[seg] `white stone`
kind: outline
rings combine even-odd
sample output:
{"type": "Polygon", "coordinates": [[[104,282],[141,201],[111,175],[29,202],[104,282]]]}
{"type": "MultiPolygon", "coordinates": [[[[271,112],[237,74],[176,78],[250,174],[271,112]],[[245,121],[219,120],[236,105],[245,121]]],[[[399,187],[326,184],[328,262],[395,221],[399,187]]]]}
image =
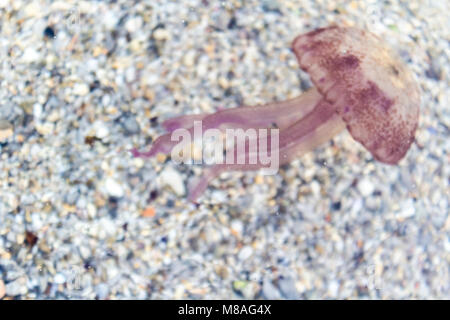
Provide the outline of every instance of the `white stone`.
{"type": "Polygon", "coordinates": [[[103,139],[109,136],[109,130],[105,123],[99,121],[94,124],[95,134],[95,136],[100,139],[103,139]]]}
{"type": "Polygon", "coordinates": [[[87,206],[87,212],[89,217],[91,218],[95,218],[97,214],[97,210],[96,206],[92,203],[88,203],[87,206]]]}
{"type": "Polygon", "coordinates": [[[339,284],[338,282],[333,280],[334,281],[330,281],[328,288],[328,292],[330,296],[330,297],[334,298],[337,297],[339,289],[339,284]]]}
{"type": "MultiPolygon", "coordinates": [[[[51,5],[50,7],[51,11],[66,11],[71,10],[73,5],[71,3],[64,1],[54,1],[51,5]]],[[[40,10],[41,9],[38,4],[38,10],[40,10]]]]}
{"type": "Polygon", "coordinates": [[[33,106],[33,115],[36,119],[40,119],[42,115],[43,109],[42,105],[38,103],[35,103],[33,106]]]}
{"type": "Polygon", "coordinates": [[[109,10],[107,10],[103,16],[103,19],[101,19],[103,26],[108,30],[113,30],[115,27],[118,21],[118,17],[117,16],[113,11],[109,10]]]}
{"type": "Polygon", "coordinates": [[[7,202],[11,210],[13,211],[17,209],[19,205],[19,197],[14,194],[10,193],[6,195],[7,201],[7,202]]]}
{"type": "Polygon", "coordinates": [[[49,122],[44,122],[46,123],[36,123],[35,126],[36,131],[42,135],[45,136],[52,134],[54,130],[54,124],[49,122]]]}
{"type": "Polygon", "coordinates": [[[373,193],[375,188],[372,182],[367,178],[364,178],[360,180],[357,187],[362,196],[366,196],[365,197],[370,195],[373,193]]]}
{"type": "Polygon", "coordinates": [[[170,34],[168,30],[161,28],[159,28],[155,30],[153,34],[154,39],[159,40],[165,40],[170,39],[170,34]]]}
{"type": "Polygon", "coordinates": [[[39,212],[33,212],[31,216],[33,228],[37,230],[41,229],[43,226],[43,222],[42,220],[39,212]]]}
{"type": "Polygon", "coordinates": [[[31,47],[27,47],[29,48],[26,48],[22,56],[22,61],[25,63],[30,63],[37,62],[41,57],[41,56],[38,51],[31,47]]]}
{"type": "Polygon", "coordinates": [[[128,83],[135,81],[136,77],[136,71],[134,67],[129,67],[128,69],[127,67],[125,74],[125,78],[128,83]]]}
{"type": "Polygon", "coordinates": [[[183,64],[188,67],[192,67],[194,65],[196,56],[196,52],[193,50],[189,50],[183,58],[183,64]]]}
{"type": "Polygon", "coordinates": [[[409,199],[407,200],[402,202],[400,206],[400,211],[397,215],[398,218],[406,219],[411,217],[415,215],[415,209],[413,200],[409,199]]]}
{"type": "Polygon", "coordinates": [[[238,258],[241,260],[245,260],[249,258],[253,253],[253,251],[252,247],[248,246],[244,246],[240,251],[238,255],[238,258]]]}
{"type": "Polygon", "coordinates": [[[73,88],[73,92],[75,95],[84,96],[88,94],[89,92],[89,87],[87,84],[83,83],[76,83],[73,88]]]}
{"type": "Polygon", "coordinates": [[[113,197],[120,198],[124,196],[124,190],[121,184],[112,178],[107,178],[105,181],[105,188],[108,195],[113,197]]]}
{"type": "Polygon", "coordinates": [[[36,17],[40,15],[43,11],[40,5],[37,1],[32,1],[25,5],[21,10],[26,18],[36,17]]]}
{"type": "Polygon", "coordinates": [[[141,158],[133,158],[132,163],[135,167],[139,169],[143,167],[145,163],[143,159],[141,158]]]}
{"type": "Polygon", "coordinates": [[[79,249],[80,254],[83,259],[87,259],[91,256],[91,252],[89,248],[85,246],[80,246],[79,249]]]}
{"type": "Polygon", "coordinates": [[[170,167],[166,167],[161,173],[159,177],[160,177],[160,181],[163,186],[168,186],[179,196],[181,196],[185,194],[185,187],[181,176],[178,171],[177,171],[170,167]]]}
{"type": "Polygon", "coordinates": [[[318,181],[314,180],[310,183],[310,187],[312,192],[314,196],[318,196],[320,193],[320,185],[318,181]]]}
{"type": "Polygon", "coordinates": [[[9,0],[0,0],[0,8],[6,8],[9,3],[9,0]]]}
{"type": "Polygon", "coordinates": [[[144,79],[144,83],[149,86],[157,85],[160,79],[157,74],[153,73],[151,73],[144,79]]]}
{"type": "Polygon", "coordinates": [[[243,224],[241,220],[235,219],[233,219],[230,225],[232,230],[234,230],[237,234],[241,235],[243,231],[243,224]]]}
{"type": "Polygon", "coordinates": [[[58,284],[62,284],[66,282],[65,276],[63,274],[59,273],[57,273],[54,277],[54,283],[58,284]]]}
{"type": "Polygon", "coordinates": [[[99,65],[98,60],[93,58],[94,59],[88,59],[86,62],[86,69],[90,72],[94,72],[98,70],[99,69],[99,65]]]}
{"type": "Polygon", "coordinates": [[[142,25],[142,18],[139,16],[129,19],[125,24],[125,28],[128,32],[133,33],[141,29],[142,25]]]}
{"type": "Polygon", "coordinates": [[[59,109],[56,109],[52,111],[47,118],[47,121],[52,122],[52,123],[58,121],[60,118],[60,114],[59,109]]]}

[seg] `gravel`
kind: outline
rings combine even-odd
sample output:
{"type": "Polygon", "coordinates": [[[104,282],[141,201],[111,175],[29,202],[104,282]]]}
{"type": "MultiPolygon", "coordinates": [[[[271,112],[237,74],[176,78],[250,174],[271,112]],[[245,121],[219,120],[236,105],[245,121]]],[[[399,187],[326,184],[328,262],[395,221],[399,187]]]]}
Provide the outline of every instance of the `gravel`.
{"type": "Polygon", "coordinates": [[[81,2],[0,0],[0,129],[0,299],[230,299],[413,299],[449,299],[450,231],[449,203],[450,159],[449,64],[448,25],[450,8],[448,1],[225,1],[147,1],[81,2]],[[296,35],[331,23],[360,26],[379,34],[395,48],[414,73],[422,90],[422,106],[416,140],[406,158],[394,167],[375,162],[368,152],[346,133],[283,168],[275,176],[263,176],[256,172],[227,173],[213,181],[197,206],[186,201],[186,182],[202,173],[197,166],[177,165],[164,156],[147,160],[133,159],[129,151],[134,147],[145,149],[162,131],[161,122],[173,116],[293,98],[312,84],[299,68],[289,46],[296,35]]]}

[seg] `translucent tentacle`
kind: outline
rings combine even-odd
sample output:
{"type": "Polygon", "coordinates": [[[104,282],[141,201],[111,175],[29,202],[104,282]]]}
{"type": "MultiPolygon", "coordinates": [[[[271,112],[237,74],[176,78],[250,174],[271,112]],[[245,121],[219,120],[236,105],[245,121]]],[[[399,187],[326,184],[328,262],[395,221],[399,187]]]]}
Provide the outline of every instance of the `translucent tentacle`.
{"type": "Polygon", "coordinates": [[[146,157],[151,157],[159,153],[169,154],[178,141],[172,141],[171,135],[176,129],[185,128],[193,135],[193,126],[195,121],[202,121],[202,131],[213,128],[223,129],[228,128],[240,128],[244,129],[253,128],[262,128],[275,126],[279,128],[283,128],[288,126],[309,114],[322,98],[319,92],[315,89],[310,89],[309,91],[296,98],[285,101],[272,103],[260,106],[248,106],[222,110],[212,114],[188,115],[166,120],[162,125],[170,132],[163,135],[155,140],[150,151],[146,152],[133,151],[133,156],[146,157]]]}
{"type": "MultiPolygon", "coordinates": [[[[270,150],[271,143],[269,135],[267,142],[269,155],[273,152],[278,152],[278,157],[279,165],[283,165],[304,154],[314,149],[329,140],[345,128],[345,124],[341,118],[335,113],[333,107],[324,101],[310,114],[294,124],[280,131],[279,146],[278,150],[270,150]]],[[[249,143],[245,149],[245,164],[217,164],[207,168],[204,175],[194,184],[189,189],[189,199],[194,202],[206,189],[210,181],[221,174],[222,172],[236,170],[244,171],[253,170],[257,170],[269,167],[269,164],[264,165],[259,162],[255,164],[250,164],[249,159],[255,156],[259,159],[260,154],[256,155],[250,153],[249,143]]],[[[237,159],[237,148],[226,152],[234,152],[234,159],[237,159]]]]}

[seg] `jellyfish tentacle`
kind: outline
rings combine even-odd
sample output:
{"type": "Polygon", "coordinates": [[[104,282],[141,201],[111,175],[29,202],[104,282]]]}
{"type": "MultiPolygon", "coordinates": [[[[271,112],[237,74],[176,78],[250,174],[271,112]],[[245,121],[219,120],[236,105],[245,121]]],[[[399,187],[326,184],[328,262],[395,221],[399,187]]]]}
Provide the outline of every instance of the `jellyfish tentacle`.
{"type": "MultiPolygon", "coordinates": [[[[314,149],[318,146],[328,141],[345,128],[345,124],[341,118],[334,112],[333,106],[325,101],[321,101],[313,112],[290,126],[281,130],[279,134],[279,148],[275,150],[270,150],[271,142],[271,136],[267,137],[268,153],[278,152],[279,165],[283,165],[304,154],[314,149]]],[[[206,190],[210,181],[219,176],[222,172],[239,170],[244,171],[257,170],[267,168],[268,164],[264,165],[259,162],[251,165],[249,161],[250,157],[257,157],[259,160],[259,154],[252,154],[249,147],[250,141],[245,148],[245,160],[244,164],[219,164],[213,165],[207,168],[205,174],[192,185],[189,187],[189,200],[193,202],[206,190]]],[[[235,147],[231,150],[227,150],[227,152],[234,152],[234,159],[237,159],[237,148],[235,147]]]]}
{"type": "Polygon", "coordinates": [[[150,151],[146,152],[133,151],[133,155],[146,158],[154,156],[158,153],[169,154],[178,141],[171,139],[171,134],[177,129],[187,129],[192,136],[194,133],[194,125],[195,121],[201,121],[202,131],[214,128],[222,129],[229,128],[239,128],[243,129],[254,128],[263,128],[270,127],[274,125],[279,128],[283,128],[288,126],[311,113],[317,104],[322,98],[319,92],[313,88],[296,98],[285,101],[272,103],[259,106],[248,106],[222,110],[212,114],[188,115],[167,120],[162,124],[169,132],[161,136],[155,140],[150,151]]]}

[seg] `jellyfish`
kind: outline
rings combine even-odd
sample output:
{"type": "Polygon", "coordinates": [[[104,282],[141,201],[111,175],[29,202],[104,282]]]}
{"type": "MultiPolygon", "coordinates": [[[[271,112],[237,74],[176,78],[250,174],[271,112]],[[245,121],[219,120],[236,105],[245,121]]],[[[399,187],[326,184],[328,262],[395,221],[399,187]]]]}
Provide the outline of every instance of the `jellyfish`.
{"type": "MultiPolygon", "coordinates": [[[[353,27],[328,26],[297,36],[292,43],[292,48],[301,69],[309,74],[314,87],[294,99],[255,106],[246,106],[221,110],[211,114],[182,115],[165,121],[162,126],[169,132],[156,139],[148,152],[132,151],[134,156],[148,158],[160,153],[169,154],[177,142],[171,140],[171,133],[178,129],[182,128],[192,131],[195,121],[201,121],[202,129],[253,128],[271,128],[275,127],[279,129],[279,139],[278,148],[269,152],[278,152],[281,165],[288,163],[331,139],[346,128],[352,137],[366,148],[377,161],[392,165],[397,164],[405,155],[413,142],[418,122],[420,99],[420,90],[412,74],[396,53],[392,51],[380,37],[368,31],[353,27]]],[[[223,172],[233,170],[258,170],[266,166],[260,163],[229,164],[223,163],[208,166],[203,174],[189,189],[189,199],[195,202],[208,186],[209,182],[223,172]]],[[[245,148],[244,152],[247,159],[256,151],[245,148]]],[[[236,153],[237,149],[230,151],[236,153]]]]}

